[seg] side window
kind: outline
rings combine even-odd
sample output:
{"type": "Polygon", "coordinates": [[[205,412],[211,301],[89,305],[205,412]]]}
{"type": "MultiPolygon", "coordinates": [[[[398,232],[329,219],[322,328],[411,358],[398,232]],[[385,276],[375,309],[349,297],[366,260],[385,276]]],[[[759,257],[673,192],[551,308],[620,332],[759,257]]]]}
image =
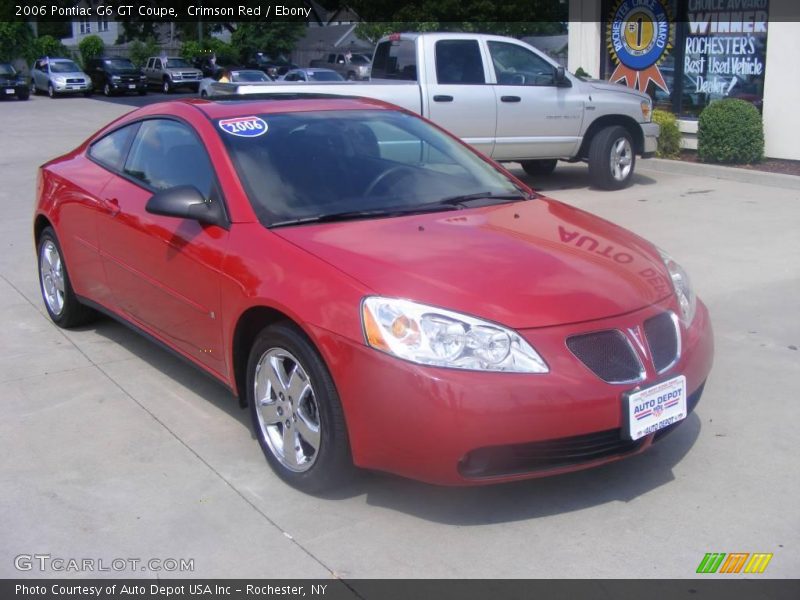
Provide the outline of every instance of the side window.
{"type": "Polygon", "coordinates": [[[150,69],[151,69],[153,64],[153,60],[151,57],[147,62],[145,68],[150,69]]]}
{"type": "Polygon", "coordinates": [[[485,84],[485,77],[480,48],[477,40],[441,40],[436,42],[435,51],[437,80],[439,84],[485,84]]]}
{"type": "Polygon", "coordinates": [[[134,124],[119,129],[105,136],[91,145],[88,152],[89,156],[106,167],[115,170],[121,170],[125,159],[125,154],[128,148],[130,138],[138,125],[134,124]]]}
{"type": "Polygon", "coordinates": [[[162,69],[162,63],[161,59],[156,59],[154,62],[154,68],[157,69],[162,69]]]}
{"type": "Polygon", "coordinates": [[[335,54],[329,54],[327,60],[328,63],[334,63],[335,61],[335,54]]]}
{"type": "Polygon", "coordinates": [[[498,84],[507,85],[550,86],[555,85],[555,71],[553,66],[547,61],[523,47],[503,42],[489,41],[488,45],[495,71],[498,84]]]}
{"type": "Polygon", "coordinates": [[[183,185],[194,185],[206,199],[212,198],[213,178],[213,169],[205,149],[189,127],[176,121],[164,119],[153,119],[142,122],[131,146],[123,171],[129,176],[153,188],[166,189],[183,185]]]}
{"type": "Polygon", "coordinates": [[[376,50],[372,70],[372,78],[417,81],[416,48],[413,40],[388,40],[379,44],[376,50]]]}

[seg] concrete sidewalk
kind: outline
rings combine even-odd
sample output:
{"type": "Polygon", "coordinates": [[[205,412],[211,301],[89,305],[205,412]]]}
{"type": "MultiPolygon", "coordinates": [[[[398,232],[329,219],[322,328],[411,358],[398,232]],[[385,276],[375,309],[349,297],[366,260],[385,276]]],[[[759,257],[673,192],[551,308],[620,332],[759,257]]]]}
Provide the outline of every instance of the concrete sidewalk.
{"type": "Polygon", "coordinates": [[[2,419],[0,423],[0,514],[5,542],[0,550],[0,577],[56,577],[65,573],[15,570],[15,555],[41,553],[63,558],[195,559],[191,574],[125,570],[100,576],[293,577],[545,577],[690,578],[706,552],[773,552],[765,577],[796,577],[800,569],[800,516],[795,506],[800,489],[800,468],[796,459],[800,405],[794,398],[800,371],[800,321],[797,309],[800,287],[800,191],[642,168],[633,187],[613,193],[590,190],[584,165],[562,165],[550,178],[532,182],[549,195],[628,227],[672,253],[689,271],[714,320],[717,347],[716,364],[698,409],[679,430],[644,455],[591,471],[509,485],[467,489],[438,488],[379,474],[367,474],[355,485],[330,498],[316,498],[294,491],[272,475],[250,430],[248,416],[222,387],[112,320],[64,333],[48,321],[39,296],[31,224],[36,166],[81,142],[96,129],[131,108],[122,103],[72,97],[54,101],[40,97],[0,105],[3,220],[0,224],[0,274],[2,419]]]}

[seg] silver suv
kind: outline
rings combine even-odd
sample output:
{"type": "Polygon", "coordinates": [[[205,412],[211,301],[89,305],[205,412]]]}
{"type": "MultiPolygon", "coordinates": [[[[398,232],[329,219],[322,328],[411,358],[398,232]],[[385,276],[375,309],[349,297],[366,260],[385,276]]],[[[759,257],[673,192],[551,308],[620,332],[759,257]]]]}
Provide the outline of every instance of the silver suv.
{"type": "Polygon", "coordinates": [[[92,95],[92,80],[72,59],[60,58],[52,58],[44,57],[35,61],[31,74],[32,86],[34,93],[46,92],[53,99],[59,94],[74,93],[82,93],[87,96],[92,95]]]}

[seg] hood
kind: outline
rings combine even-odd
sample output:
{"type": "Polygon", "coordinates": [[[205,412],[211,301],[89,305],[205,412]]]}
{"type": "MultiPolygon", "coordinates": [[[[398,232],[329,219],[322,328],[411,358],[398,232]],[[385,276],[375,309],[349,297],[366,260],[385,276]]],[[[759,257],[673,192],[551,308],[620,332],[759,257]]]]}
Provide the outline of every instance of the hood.
{"type": "Polygon", "coordinates": [[[81,71],[77,71],[75,72],[66,72],[52,73],[51,77],[55,79],[58,78],[82,78],[88,80],[90,77],[81,71]]]}
{"type": "Polygon", "coordinates": [[[627,313],[660,301],[672,293],[670,280],[656,249],[640,237],[588,213],[546,198],[497,206],[400,217],[289,227],[272,230],[277,234],[355,278],[378,295],[401,297],[481,317],[518,329],[542,327],[593,320],[627,313]]]}
{"type": "Polygon", "coordinates": [[[616,83],[611,83],[599,80],[592,80],[585,82],[592,88],[607,92],[630,94],[638,97],[644,100],[648,100],[649,96],[622,84],[616,83]]]}

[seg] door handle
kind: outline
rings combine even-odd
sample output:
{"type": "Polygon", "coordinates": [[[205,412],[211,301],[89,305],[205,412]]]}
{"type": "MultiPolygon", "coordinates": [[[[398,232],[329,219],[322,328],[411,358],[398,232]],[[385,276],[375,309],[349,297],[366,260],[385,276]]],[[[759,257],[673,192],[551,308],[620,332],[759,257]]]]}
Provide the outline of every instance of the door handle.
{"type": "Polygon", "coordinates": [[[119,203],[117,198],[107,198],[102,201],[103,208],[112,216],[116,216],[120,211],[119,203]]]}
{"type": "Polygon", "coordinates": [[[432,99],[436,102],[451,102],[454,100],[453,96],[447,95],[434,95],[432,99]]]}
{"type": "Polygon", "coordinates": [[[502,102],[516,103],[521,101],[521,97],[517,96],[502,96],[501,99],[502,102]]]}

